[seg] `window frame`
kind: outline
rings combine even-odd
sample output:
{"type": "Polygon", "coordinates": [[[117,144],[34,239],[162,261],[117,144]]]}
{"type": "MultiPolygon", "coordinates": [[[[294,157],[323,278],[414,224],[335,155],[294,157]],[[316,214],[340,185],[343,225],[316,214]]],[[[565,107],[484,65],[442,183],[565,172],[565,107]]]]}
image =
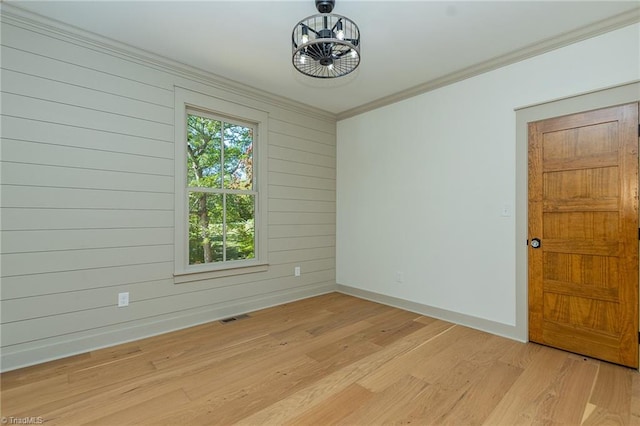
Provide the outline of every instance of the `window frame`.
{"type": "Polygon", "coordinates": [[[175,209],[174,282],[179,283],[247,273],[266,271],[268,266],[267,203],[267,157],[268,113],[201,93],[175,86],[175,158],[175,209]],[[254,258],[247,259],[189,265],[188,247],[189,223],[188,196],[190,189],[187,185],[187,151],[186,147],[187,117],[189,113],[202,114],[211,118],[227,120],[233,124],[250,125],[254,128],[253,151],[253,181],[255,194],[255,210],[254,215],[255,237],[254,258]]]}

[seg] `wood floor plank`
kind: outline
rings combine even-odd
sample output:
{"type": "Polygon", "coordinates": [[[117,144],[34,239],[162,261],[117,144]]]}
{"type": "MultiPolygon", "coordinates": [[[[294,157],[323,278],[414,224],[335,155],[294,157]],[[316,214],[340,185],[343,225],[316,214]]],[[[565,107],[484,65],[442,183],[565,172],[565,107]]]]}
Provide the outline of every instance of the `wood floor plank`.
{"type": "MultiPolygon", "coordinates": [[[[410,321],[420,322],[417,320],[423,317],[419,314],[395,308],[390,308],[390,309],[383,311],[377,315],[368,319],[369,322],[375,325],[381,325],[385,327],[392,327],[396,325],[400,325],[410,321]]],[[[433,317],[428,319],[434,321],[433,317]]],[[[427,323],[423,324],[424,325],[429,324],[427,323]]]]}
{"type": "Polygon", "coordinates": [[[522,343],[339,293],[331,293],[250,313],[249,318],[222,325],[217,321],[0,375],[1,416],[42,417],[48,425],[86,424],[203,425],[251,425],[411,424],[420,425],[510,425],[529,424],[572,425],[640,424],[640,376],[637,371],[531,343],[522,343]]]}
{"type": "Polygon", "coordinates": [[[139,405],[144,406],[146,402],[175,390],[173,385],[166,383],[154,386],[127,387],[120,384],[107,386],[99,390],[94,390],[83,393],[78,393],[49,404],[38,407],[36,412],[46,420],[46,424],[62,425],[75,424],[85,424],[103,418],[126,415],[120,413],[128,411],[132,407],[139,405]]]}
{"type": "Polygon", "coordinates": [[[407,412],[407,409],[415,405],[422,393],[429,384],[411,375],[407,375],[400,378],[390,385],[383,391],[377,393],[366,403],[362,405],[348,416],[337,423],[344,425],[364,424],[385,424],[390,423],[400,418],[402,414],[407,412]]]}
{"type": "Polygon", "coordinates": [[[306,425],[311,426],[321,426],[337,424],[342,421],[353,413],[354,407],[361,407],[371,400],[374,394],[356,383],[354,383],[327,399],[322,403],[315,406],[311,409],[285,423],[288,426],[306,425]]]}
{"type": "MultiPolygon", "coordinates": [[[[288,421],[305,411],[323,402],[334,394],[341,391],[347,387],[379,369],[388,362],[420,345],[435,333],[441,333],[441,330],[436,330],[428,327],[424,327],[406,338],[399,340],[396,344],[388,346],[373,354],[360,360],[358,363],[349,365],[320,379],[312,385],[307,387],[300,391],[247,418],[243,419],[239,424],[253,425],[258,424],[280,424],[288,421]]],[[[447,327],[451,327],[451,324],[443,323],[447,327]]]]}
{"type": "Polygon", "coordinates": [[[26,416],[30,413],[42,412],[40,406],[47,403],[58,401],[62,398],[60,394],[61,389],[66,389],[68,386],[68,379],[66,375],[62,374],[58,374],[51,376],[45,375],[38,381],[29,381],[20,386],[11,386],[5,389],[3,381],[1,391],[1,396],[2,402],[1,407],[3,413],[9,413],[16,417],[22,417],[26,416]]]}
{"type": "MultiPolygon", "coordinates": [[[[176,389],[148,400],[115,412],[86,423],[89,425],[102,425],[106,426],[132,424],[148,424],[152,417],[149,413],[155,413],[164,410],[167,406],[171,406],[174,410],[191,402],[182,389],[176,389]]],[[[79,423],[77,417],[73,417],[68,424],[75,422],[79,423]]]]}
{"type": "Polygon", "coordinates": [[[434,356],[447,348],[454,342],[467,333],[466,329],[443,322],[434,322],[423,329],[426,333],[424,342],[417,344],[409,350],[392,360],[382,369],[380,369],[362,378],[359,383],[366,388],[373,391],[381,391],[394,381],[396,377],[411,374],[415,370],[427,364],[428,358],[434,356]]]}
{"type": "Polygon", "coordinates": [[[416,362],[412,363],[411,374],[424,380],[429,383],[438,383],[442,382],[444,376],[447,381],[451,379],[451,371],[464,360],[464,364],[469,364],[471,371],[478,368],[471,360],[486,342],[489,337],[487,333],[480,333],[475,330],[464,327],[457,326],[455,329],[436,340],[433,345],[424,346],[426,350],[422,350],[422,362],[416,362]]]}
{"type": "MultiPolygon", "coordinates": [[[[211,370],[211,365],[219,365],[223,363],[217,358],[207,358],[167,370],[159,371],[124,381],[113,381],[105,380],[91,384],[85,381],[69,383],[58,388],[57,400],[38,406],[35,410],[51,418],[65,417],[66,413],[81,412],[85,407],[100,406],[105,408],[114,405],[124,408],[149,399],[155,396],[181,387],[186,384],[196,383],[203,375],[211,370]]],[[[243,347],[244,351],[250,354],[260,353],[278,345],[272,338],[258,346],[243,347]]],[[[32,400],[41,401],[37,393],[32,400]]]]}
{"type": "Polygon", "coordinates": [[[579,424],[582,419],[585,407],[589,400],[598,371],[598,362],[588,358],[571,354],[566,359],[558,374],[548,388],[544,401],[540,403],[536,418],[543,422],[549,422],[554,421],[563,424],[579,424]],[[567,395],[571,396],[572,404],[562,403],[567,395]]]}
{"type": "Polygon", "coordinates": [[[175,348],[169,347],[166,353],[158,351],[157,355],[151,361],[154,367],[158,370],[164,370],[182,366],[183,364],[205,359],[222,359],[237,356],[247,351],[247,347],[257,346],[274,342],[274,339],[266,333],[261,332],[236,338],[230,341],[215,339],[201,339],[201,344],[196,343],[190,344],[182,344],[175,348]]]}
{"type": "MultiPolygon", "coordinates": [[[[470,391],[473,385],[481,380],[484,375],[477,367],[467,360],[460,360],[456,365],[450,366],[441,372],[437,381],[430,383],[430,387],[426,391],[427,397],[419,400],[412,409],[405,413],[406,417],[402,421],[414,424],[438,425],[444,423],[446,418],[452,416],[452,412],[456,410],[459,403],[470,391]]],[[[461,415],[465,416],[461,411],[461,415]]]]}
{"type": "Polygon", "coordinates": [[[522,373],[523,370],[514,366],[506,364],[500,361],[494,360],[492,364],[482,367],[478,376],[474,375],[477,379],[470,381],[468,390],[459,396],[455,405],[442,419],[442,424],[459,425],[479,425],[483,423],[522,373]]]}
{"type": "Polygon", "coordinates": [[[386,326],[378,326],[379,333],[378,336],[372,339],[372,343],[382,346],[386,346],[405,336],[409,335],[425,326],[426,325],[413,321],[407,321],[400,324],[390,324],[386,326]]]}
{"type": "Polygon", "coordinates": [[[512,386],[486,420],[486,424],[499,425],[531,424],[535,416],[535,411],[540,398],[544,399],[545,392],[549,385],[555,378],[567,357],[566,353],[541,346],[541,350],[536,352],[528,366],[512,386]]]}
{"type": "Polygon", "coordinates": [[[576,361],[569,359],[571,354],[559,350],[542,347],[531,362],[488,418],[486,423],[500,425],[544,423],[558,413],[565,423],[567,414],[573,414],[573,424],[579,424],[592,388],[593,381],[596,370],[590,366],[585,372],[586,376],[582,381],[574,380],[573,368],[576,361]],[[584,387],[575,390],[577,381],[584,387]],[[567,404],[563,398],[571,398],[571,404],[567,404]],[[558,393],[562,391],[567,392],[571,390],[577,393],[558,393]]]}
{"type": "Polygon", "coordinates": [[[594,408],[591,414],[583,419],[583,425],[621,424],[622,425],[630,424],[631,420],[632,388],[634,371],[630,369],[623,369],[608,363],[599,363],[597,375],[597,382],[600,386],[595,386],[589,402],[594,408]]]}
{"type": "Polygon", "coordinates": [[[535,357],[537,353],[541,351],[544,347],[540,345],[509,341],[510,345],[505,350],[501,350],[498,359],[503,362],[521,368],[527,368],[535,357]]]}
{"type": "Polygon", "coordinates": [[[632,378],[631,401],[630,424],[640,425],[640,374],[633,370],[632,378]]]}
{"type": "Polygon", "coordinates": [[[384,311],[378,306],[372,306],[370,301],[368,304],[356,307],[352,310],[340,311],[331,316],[329,320],[325,321],[318,325],[307,329],[309,333],[315,336],[319,336],[327,332],[341,327],[346,323],[353,322],[354,320],[363,321],[375,316],[379,313],[384,311]]]}
{"type": "MultiPolygon", "coordinates": [[[[496,360],[497,354],[503,354],[519,348],[526,345],[519,342],[505,339],[502,337],[485,333],[485,339],[479,346],[478,350],[469,355],[469,360],[480,367],[485,366],[490,366],[494,364],[496,360]]],[[[500,361],[511,366],[511,363],[504,361],[500,356],[500,361]]],[[[514,365],[515,368],[523,369],[523,367],[519,365],[514,365]]]]}
{"type": "Polygon", "coordinates": [[[245,376],[230,380],[221,379],[223,386],[208,385],[209,393],[203,393],[196,397],[189,394],[193,402],[181,409],[174,410],[170,413],[153,416],[149,421],[153,424],[174,424],[221,425],[232,424],[268,406],[290,394],[300,382],[305,380],[304,375],[319,369],[317,362],[307,357],[302,356],[296,359],[288,359],[276,366],[259,372],[253,372],[245,376]]]}
{"type": "Polygon", "coordinates": [[[36,383],[54,377],[66,374],[72,368],[73,368],[81,362],[87,360],[91,360],[91,352],[81,354],[46,363],[28,367],[3,373],[1,377],[2,383],[2,390],[7,390],[32,383],[36,383]]]}
{"type": "Polygon", "coordinates": [[[68,379],[70,383],[81,381],[101,382],[107,380],[112,383],[116,381],[122,381],[147,374],[157,370],[153,363],[148,359],[144,353],[140,353],[135,356],[122,360],[107,362],[103,362],[97,365],[74,370],[68,374],[68,379]]]}

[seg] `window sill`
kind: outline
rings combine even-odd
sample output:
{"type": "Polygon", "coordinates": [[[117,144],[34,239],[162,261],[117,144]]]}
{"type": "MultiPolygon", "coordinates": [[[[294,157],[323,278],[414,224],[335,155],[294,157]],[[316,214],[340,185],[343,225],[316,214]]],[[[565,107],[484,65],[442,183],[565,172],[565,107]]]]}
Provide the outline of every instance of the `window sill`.
{"type": "Polygon", "coordinates": [[[174,284],[180,284],[190,282],[206,280],[219,278],[238,275],[262,272],[267,271],[269,266],[268,263],[255,263],[255,264],[240,266],[229,268],[216,270],[196,271],[187,271],[174,273],[174,284]]]}

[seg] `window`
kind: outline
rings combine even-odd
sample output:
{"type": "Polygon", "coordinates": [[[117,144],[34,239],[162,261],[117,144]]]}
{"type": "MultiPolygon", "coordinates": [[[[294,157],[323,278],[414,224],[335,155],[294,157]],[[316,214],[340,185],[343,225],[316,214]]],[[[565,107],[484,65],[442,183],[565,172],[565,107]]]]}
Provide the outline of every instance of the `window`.
{"type": "Polygon", "coordinates": [[[267,124],[265,113],[176,87],[176,276],[201,273],[206,276],[192,277],[183,280],[204,279],[217,276],[265,270],[266,258],[265,192],[264,173],[260,173],[264,167],[261,163],[266,146],[265,138],[261,138],[267,124]]]}
{"type": "Polygon", "coordinates": [[[254,129],[251,125],[235,123],[203,113],[188,110],[187,119],[187,183],[189,214],[189,265],[225,261],[255,258],[255,194],[253,181],[253,158],[252,154],[254,129]]]}

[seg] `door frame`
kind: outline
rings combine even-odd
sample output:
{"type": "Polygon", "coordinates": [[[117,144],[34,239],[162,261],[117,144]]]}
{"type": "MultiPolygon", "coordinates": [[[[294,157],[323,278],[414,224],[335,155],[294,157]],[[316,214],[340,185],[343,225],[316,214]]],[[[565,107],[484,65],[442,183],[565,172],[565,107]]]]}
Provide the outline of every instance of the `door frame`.
{"type": "Polygon", "coordinates": [[[515,203],[516,291],[516,317],[515,334],[519,340],[528,341],[528,247],[526,243],[528,236],[528,123],[566,115],[640,101],[640,81],[616,86],[569,97],[558,99],[543,103],[516,108],[516,186],[515,203]]]}

